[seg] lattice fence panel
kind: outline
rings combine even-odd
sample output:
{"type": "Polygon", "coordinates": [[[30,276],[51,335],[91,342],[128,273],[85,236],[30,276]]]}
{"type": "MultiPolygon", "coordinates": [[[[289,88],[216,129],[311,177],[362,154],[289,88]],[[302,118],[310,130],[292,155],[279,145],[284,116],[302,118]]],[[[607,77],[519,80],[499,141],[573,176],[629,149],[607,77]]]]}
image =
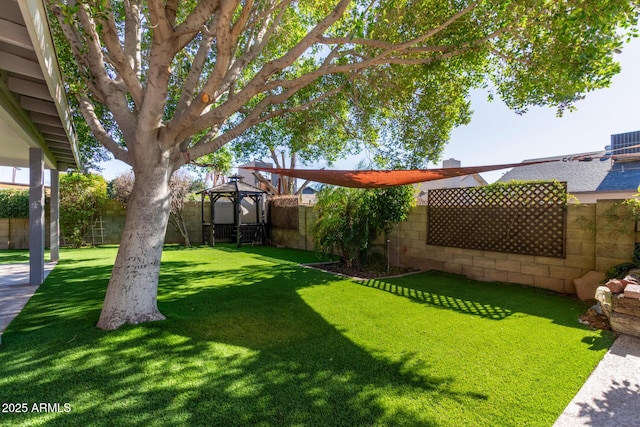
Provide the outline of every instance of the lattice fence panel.
{"type": "Polygon", "coordinates": [[[500,186],[445,189],[429,191],[428,202],[428,224],[427,243],[433,245],[552,257],[565,258],[566,216],[566,183],[551,182],[533,183],[500,186]]]}
{"type": "Polygon", "coordinates": [[[278,197],[276,198],[272,198],[269,203],[270,225],[275,228],[298,230],[299,223],[298,202],[298,197],[278,197]]]}

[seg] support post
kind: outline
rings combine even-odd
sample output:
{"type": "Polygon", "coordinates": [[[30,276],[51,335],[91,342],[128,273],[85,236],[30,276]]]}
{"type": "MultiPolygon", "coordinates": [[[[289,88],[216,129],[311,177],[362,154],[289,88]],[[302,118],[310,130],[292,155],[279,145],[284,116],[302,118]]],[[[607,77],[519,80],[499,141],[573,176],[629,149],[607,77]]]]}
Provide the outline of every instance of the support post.
{"type": "Polygon", "coordinates": [[[53,168],[50,172],[50,182],[51,180],[50,189],[51,193],[50,198],[50,261],[55,262],[59,261],[59,246],[60,242],[59,235],[59,171],[53,168]]]}
{"type": "Polygon", "coordinates": [[[210,235],[210,246],[215,246],[215,204],[218,200],[218,196],[216,196],[212,197],[210,193],[209,196],[210,200],[211,218],[211,223],[209,237],[210,235]]]}
{"type": "Polygon", "coordinates": [[[241,205],[242,201],[242,197],[237,192],[235,200],[237,204],[236,207],[236,211],[237,241],[237,247],[240,248],[241,246],[241,238],[242,212],[241,205]]]}
{"type": "Polygon", "coordinates": [[[29,237],[30,285],[39,285],[43,283],[44,279],[44,248],[45,238],[44,215],[44,160],[42,148],[29,148],[29,155],[30,177],[29,200],[29,237]]]}
{"type": "Polygon", "coordinates": [[[204,208],[205,192],[201,193],[201,228],[202,226],[201,232],[202,244],[204,245],[206,241],[205,230],[205,225],[204,208]]]}

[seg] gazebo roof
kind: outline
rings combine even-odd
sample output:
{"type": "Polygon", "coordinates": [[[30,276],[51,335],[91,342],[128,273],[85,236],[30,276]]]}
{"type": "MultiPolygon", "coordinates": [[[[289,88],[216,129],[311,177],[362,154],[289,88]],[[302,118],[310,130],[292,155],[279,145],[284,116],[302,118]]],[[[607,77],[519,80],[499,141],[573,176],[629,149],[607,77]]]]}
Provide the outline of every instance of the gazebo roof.
{"type": "Polygon", "coordinates": [[[246,195],[265,194],[268,192],[266,191],[254,186],[244,183],[241,176],[236,175],[231,177],[229,182],[204,190],[199,193],[204,193],[210,196],[214,194],[224,195],[227,194],[231,195],[234,194],[246,195]]]}

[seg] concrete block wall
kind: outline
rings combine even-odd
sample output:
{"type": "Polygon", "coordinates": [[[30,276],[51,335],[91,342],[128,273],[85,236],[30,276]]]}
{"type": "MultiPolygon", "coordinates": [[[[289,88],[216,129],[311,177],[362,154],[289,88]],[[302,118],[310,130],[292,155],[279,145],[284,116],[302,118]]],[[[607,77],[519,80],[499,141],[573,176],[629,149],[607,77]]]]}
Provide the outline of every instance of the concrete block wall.
{"type": "MultiPolygon", "coordinates": [[[[187,229],[189,239],[192,244],[202,244],[202,223],[201,202],[188,201],[185,205],[183,212],[183,216],[187,229]]],[[[164,243],[176,243],[183,244],[184,240],[177,230],[173,226],[168,225],[164,243]]],[[[209,211],[210,202],[205,202],[205,213],[209,211]]]]}
{"type": "Polygon", "coordinates": [[[114,200],[108,200],[103,207],[101,213],[104,224],[104,228],[105,244],[118,244],[120,241],[122,231],[125,223],[126,215],[126,207],[121,203],[114,200]]]}
{"type": "MultiPolygon", "coordinates": [[[[29,220],[20,218],[0,218],[0,250],[13,249],[29,249],[29,220]]],[[[49,229],[50,219],[48,206],[46,206],[45,213],[45,247],[49,249],[50,243],[50,234],[49,229]]]]}
{"type": "Polygon", "coordinates": [[[636,241],[635,236],[635,220],[631,214],[630,209],[626,206],[622,205],[617,201],[605,200],[607,201],[598,201],[596,208],[596,221],[595,254],[596,259],[595,270],[604,271],[613,265],[632,260],[636,241]]]}
{"type": "MultiPolygon", "coordinates": [[[[626,208],[614,200],[603,200],[593,204],[569,205],[567,209],[566,240],[566,258],[546,257],[431,245],[427,245],[428,206],[418,206],[413,209],[406,221],[398,225],[390,235],[390,261],[393,266],[410,267],[425,270],[436,270],[465,275],[473,279],[484,281],[498,281],[528,285],[569,294],[575,293],[574,280],[593,270],[604,272],[616,264],[632,261],[635,243],[640,241],[640,236],[634,218],[626,208]]],[[[272,230],[272,241],[279,246],[313,250],[311,231],[315,217],[312,207],[299,206],[300,219],[298,232],[287,230],[272,230]]]]}
{"type": "MultiPolygon", "coordinates": [[[[102,213],[105,230],[105,243],[110,244],[118,244],[123,230],[126,218],[126,207],[120,202],[114,200],[110,200],[103,206],[102,213]]],[[[183,215],[185,220],[190,241],[193,244],[202,244],[202,226],[201,201],[186,201],[183,215]]],[[[184,243],[183,238],[173,227],[168,225],[165,239],[165,243],[184,243]]],[[[210,202],[206,201],[204,205],[205,213],[205,220],[209,222],[210,202]]]]}
{"type": "Polygon", "coordinates": [[[28,219],[4,218],[0,220],[0,249],[27,249],[29,244],[29,223],[28,219]]]}
{"type": "Polygon", "coordinates": [[[428,245],[426,241],[427,229],[427,206],[417,206],[405,222],[401,223],[391,236],[391,259],[396,265],[424,269],[432,269],[464,275],[473,279],[485,281],[496,281],[523,284],[565,293],[575,293],[574,280],[592,270],[605,272],[611,266],[632,260],[635,243],[635,221],[617,201],[606,200],[587,205],[569,205],[567,215],[566,242],[566,258],[547,257],[428,245]]]}
{"type": "Polygon", "coordinates": [[[305,250],[314,250],[314,245],[312,234],[312,228],[317,218],[317,216],[312,206],[308,206],[300,205],[298,209],[298,230],[281,229],[272,227],[270,236],[272,245],[305,250]]]}

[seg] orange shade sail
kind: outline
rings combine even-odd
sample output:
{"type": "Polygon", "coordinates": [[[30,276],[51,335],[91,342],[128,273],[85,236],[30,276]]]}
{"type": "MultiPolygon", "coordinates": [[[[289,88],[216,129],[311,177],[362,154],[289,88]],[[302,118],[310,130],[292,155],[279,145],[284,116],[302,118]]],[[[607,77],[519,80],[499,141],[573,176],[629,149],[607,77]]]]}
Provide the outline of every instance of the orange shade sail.
{"type": "Polygon", "coordinates": [[[509,168],[552,162],[557,160],[543,160],[539,161],[505,164],[469,167],[428,169],[410,170],[326,170],[292,169],[261,167],[243,167],[243,169],[260,171],[338,186],[357,188],[380,188],[397,186],[454,177],[509,168]]]}

